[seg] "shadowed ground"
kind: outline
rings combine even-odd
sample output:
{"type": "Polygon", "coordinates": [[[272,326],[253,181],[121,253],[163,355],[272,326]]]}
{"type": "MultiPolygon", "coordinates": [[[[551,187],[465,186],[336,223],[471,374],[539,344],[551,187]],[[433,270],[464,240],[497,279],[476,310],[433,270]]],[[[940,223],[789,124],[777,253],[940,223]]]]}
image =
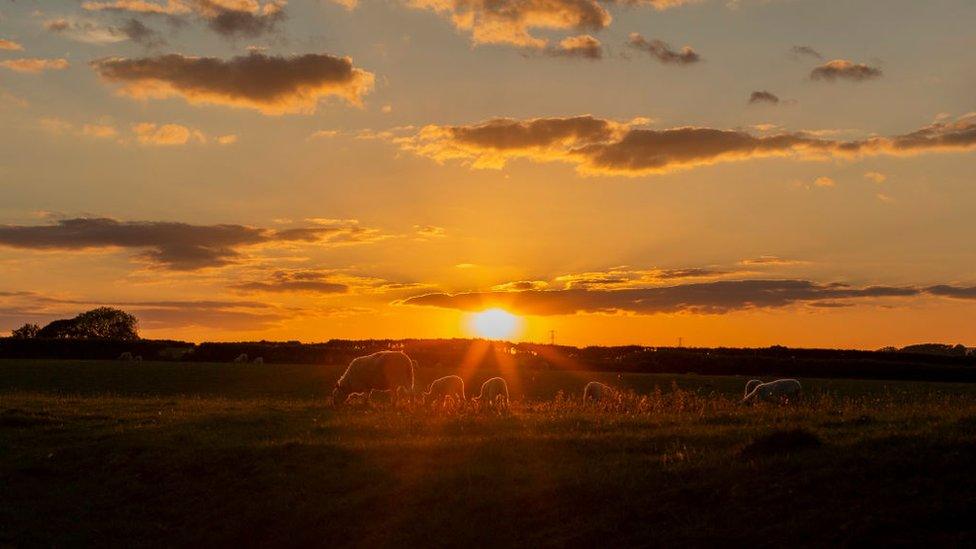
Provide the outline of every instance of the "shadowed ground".
{"type": "MultiPolygon", "coordinates": [[[[19,390],[12,368],[0,365],[0,545],[319,545],[323,546],[432,545],[650,545],[888,543],[972,544],[976,539],[975,481],[970,469],[976,455],[976,401],[969,386],[859,383],[823,387],[798,405],[741,407],[735,404],[742,379],[678,378],[684,389],[664,379],[646,380],[646,396],[630,395],[602,407],[584,407],[575,399],[516,402],[508,416],[463,409],[433,413],[385,407],[332,410],[319,398],[285,391],[258,398],[238,391],[256,379],[211,370],[209,381],[223,383],[230,398],[213,391],[176,390],[181,383],[153,364],[140,365],[168,391],[120,391],[133,365],[96,363],[105,372],[116,372],[114,395],[41,389],[29,375],[19,390]]],[[[528,391],[551,391],[575,380],[542,376],[525,383],[528,391]]],[[[48,365],[47,377],[75,366],[48,365]]]]}

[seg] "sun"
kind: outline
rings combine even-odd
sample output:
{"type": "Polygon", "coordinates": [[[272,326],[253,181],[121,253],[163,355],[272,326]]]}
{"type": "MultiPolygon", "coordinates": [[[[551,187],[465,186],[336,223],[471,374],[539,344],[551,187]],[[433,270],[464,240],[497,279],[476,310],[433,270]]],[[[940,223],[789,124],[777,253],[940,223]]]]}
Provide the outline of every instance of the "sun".
{"type": "Polygon", "coordinates": [[[502,309],[498,308],[492,308],[473,314],[471,318],[471,326],[474,332],[480,336],[489,339],[504,339],[512,337],[517,331],[521,324],[521,319],[517,316],[502,309]]]}

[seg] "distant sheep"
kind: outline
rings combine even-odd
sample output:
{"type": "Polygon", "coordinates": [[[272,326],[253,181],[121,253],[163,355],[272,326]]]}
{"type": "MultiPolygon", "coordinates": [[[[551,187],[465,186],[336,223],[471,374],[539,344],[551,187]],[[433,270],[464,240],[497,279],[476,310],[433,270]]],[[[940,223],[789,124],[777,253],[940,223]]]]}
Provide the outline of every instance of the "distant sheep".
{"type": "Polygon", "coordinates": [[[235,358],[233,362],[236,363],[245,363],[249,362],[249,359],[247,354],[246,353],[242,353],[235,358]]]}
{"type": "Polygon", "coordinates": [[[795,379],[782,379],[760,384],[754,386],[753,390],[743,398],[742,403],[753,402],[757,400],[770,401],[776,401],[789,400],[799,396],[802,391],[802,387],[799,381],[795,379]]]}
{"type": "Polygon", "coordinates": [[[485,403],[490,407],[507,407],[509,400],[509,393],[506,381],[500,377],[494,377],[489,379],[482,384],[479,396],[472,399],[479,403],[485,403]]]}
{"type": "Polygon", "coordinates": [[[117,359],[118,360],[129,361],[133,360],[133,356],[131,352],[122,352],[117,359]]]}
{"type": "Polygon", "coordinates": [[[757,386],[763,383],[761,380],[753,379],[746,383],[746,384],[743,396],[744,398],[750,394],[755,388],[757,386]]]}
{"type": "Polygon", "coordinates": [[[442,403],[446,398],[450,398],[456,402],[463,402],[465,398],[464,382],[462,378],[456,375],[450,375],[438,379],[432,382],[423,396],[424,404],[442,403]]]}
{"type": "Polygon", "coordinates": [[[605,399],[614,398],[617,396],[618,392],[615,388],[601,382],[591,381],[584,387],[583,397],[584,401],[600,401],[605,399]]]}
{"type": "Polygon", "coordinates": [[[389,391],[394,402],[405,396],[413,397],[414,391],[414,362],[402,351],[382,351],[353,359],[334,387],[332,398],[334,407],[342,405],[351,393],[371,393],[375,391],[389,391]]]}
{"type": "Polygon", "coordinates": [[[253,364],[263,364],[264,362],[264,361],[263,357],[257,357],[253,359],[253,364]]]}

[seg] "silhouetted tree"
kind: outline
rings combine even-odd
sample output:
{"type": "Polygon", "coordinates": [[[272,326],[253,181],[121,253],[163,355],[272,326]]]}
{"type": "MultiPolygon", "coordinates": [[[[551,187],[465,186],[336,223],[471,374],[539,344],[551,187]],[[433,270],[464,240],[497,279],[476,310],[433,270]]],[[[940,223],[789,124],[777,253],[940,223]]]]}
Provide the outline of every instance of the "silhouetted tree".
{"type": "Polygon", "coordinates": [[[28,339],[35,338],[40,330],[40,328],[37,324],[29,323],[23,324],[23,326],[12,331],[12,337],[18,339],[28,339]]]}
{"type": "Polygon", "coordinates": [[[121,310],[108,307],[101,307],[83,313],[71,319],[65,319],[53,321],[37,332],[36,337],[62,339],[66,338],[132,340],[139,339],[137,331],[137,319],[132,315],[121,310]]]}

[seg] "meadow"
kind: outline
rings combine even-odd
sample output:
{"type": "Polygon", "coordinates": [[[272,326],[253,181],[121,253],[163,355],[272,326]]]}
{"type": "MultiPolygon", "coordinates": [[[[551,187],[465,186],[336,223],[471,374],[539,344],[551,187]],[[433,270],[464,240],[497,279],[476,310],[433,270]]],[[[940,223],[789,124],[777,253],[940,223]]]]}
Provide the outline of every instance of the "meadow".
{"type": "MultiPolygon", "coordinates": [[[[334,410],[325,399],[342,366],[0,360],[0,546],[102,545],[409,546],[749,545],[973,544],[976,540],[976,479],[971,469],[976,457],[976,384],[803,379],[807,397],[793,405],[737,405],[746,377],[568,372],[507,372],[515,398],[509,412],[479,411],[470,406],[433,410],[377,404],[334,410]],[[595,378],[628,391],[618,402],[584,406],[579,395],[585,382],[595,378]]],[[[470,393],[483,380],[499,371],[465,371],[470,393]]],[[[418,384],[451,372],[446,369],[420,369],[418,384]]]]}

